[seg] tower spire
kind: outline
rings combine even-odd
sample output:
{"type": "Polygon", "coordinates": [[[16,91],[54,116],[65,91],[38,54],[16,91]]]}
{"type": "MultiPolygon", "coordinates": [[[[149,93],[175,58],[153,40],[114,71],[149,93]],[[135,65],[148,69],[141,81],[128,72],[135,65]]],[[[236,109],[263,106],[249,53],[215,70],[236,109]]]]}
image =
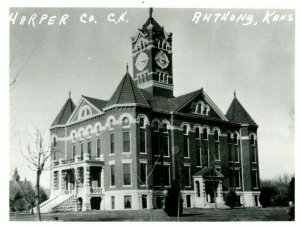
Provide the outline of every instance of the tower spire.
{"type": "Polygon", "coordinates": [[[234,89],[234,98],[236,98],[236,91],[234,89]]]}
{"type": "Polygon", "coordinates": [[[71,98],[71,90],[69,90],[69,98],[71,98]]]}
{"type": "Polygon", "coordinates": [[[126,73],[128,73],[128,62],[126,65],[126,73]]]}
{"type": "Polygon", "coordinates": [[[152,18],[153,10],[153,8],[151,6],[149,9],[149,18],[152,18]]]}

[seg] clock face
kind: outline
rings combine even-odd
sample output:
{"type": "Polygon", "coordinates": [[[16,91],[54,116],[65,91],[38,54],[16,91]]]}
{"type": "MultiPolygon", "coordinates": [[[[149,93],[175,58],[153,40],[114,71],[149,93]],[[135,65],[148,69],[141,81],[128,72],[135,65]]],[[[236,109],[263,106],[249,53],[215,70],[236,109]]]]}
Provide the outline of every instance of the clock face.
{"type": "Polygon", "coordinates": [[[145,67],[146,66],[148,61],[148,58],[147,53],[146,55],[143,51],[137,58],[135,64],[136,68],[140,71],[142,71],[145,67]]]}
{"type": "Polygon", "coordinates": [[[156,54],[155,59],[157,64],[163,69],[167,68],[169,64],[169,60],[167,55],[162,51],[160,51],[156,54]]]}

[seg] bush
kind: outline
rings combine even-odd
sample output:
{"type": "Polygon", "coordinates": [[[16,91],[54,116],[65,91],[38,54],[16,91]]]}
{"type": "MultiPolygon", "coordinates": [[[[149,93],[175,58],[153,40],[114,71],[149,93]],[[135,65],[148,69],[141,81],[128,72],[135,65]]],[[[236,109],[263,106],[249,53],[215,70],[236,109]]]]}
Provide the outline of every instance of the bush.
{"type": "Polygon", "coordinates": [[[263,208],[268,207],[272,205],[273,202],[274,204],[273,198],[277,193],[275,188],[273,187],[263,187],[262,189],[261,187],[261,192],[259,197],[259,201],[263,208]]]}
{"type": "Polygon", "coordinates": [[[235,207],[237,201],[237,197],[236,193],[232,188],[227,195],[226,199],[226,203],[224,203],[232,209],[235,207]]]}
{"type": "Polygon", "coordinates": [[[177,216],[178,214],[178,201],[180,197],[180,209],[179,214],[181,217],[182,213],[183,205],[183,201],[180,194],[180,189],[179,185],[177,181],[174,181],[172,184],[171,188],[168,191],[168,193],[165,199],[165,206],[164,210],[168,216],[177,216]]]}

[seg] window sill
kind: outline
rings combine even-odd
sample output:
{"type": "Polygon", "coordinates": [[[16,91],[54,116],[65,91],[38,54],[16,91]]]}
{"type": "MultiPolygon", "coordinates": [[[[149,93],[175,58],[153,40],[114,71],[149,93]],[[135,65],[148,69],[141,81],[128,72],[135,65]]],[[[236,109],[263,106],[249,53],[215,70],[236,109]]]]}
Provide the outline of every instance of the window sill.
{"type": "Polygon", "coordinates": [[[123,187],[127,188],[132,187],[132,185],[123,185],[123,187]]]}
{"type": "Polygon", "coordinates": [[[112,153],[108,154],[108,156],[114,156],[115,154],[116,153],[112,153]]]}
{"type": "Polygon", "coordinates": [[[115,184],[114,186],[109,186],[109,188],[116,188],[115,184]]]}
{"type": "Polygon", "coordinates": [[[186,159],[190,159],[190,157],[183,157],[186,159]]]}
{"type": "Polygon", "coordinates": [[[196,166],[196,168],[202,168],[202,164],[201,166],[196,166]]]}

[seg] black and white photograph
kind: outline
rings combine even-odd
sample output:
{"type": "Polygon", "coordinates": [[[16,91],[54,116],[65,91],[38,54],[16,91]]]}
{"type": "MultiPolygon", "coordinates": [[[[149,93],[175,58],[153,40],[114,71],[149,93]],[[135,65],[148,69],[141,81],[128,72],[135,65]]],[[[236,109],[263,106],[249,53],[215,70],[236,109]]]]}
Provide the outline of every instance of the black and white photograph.
{"type": "Polygon", "coordinates": [[[12,6],[7,9],[9,45],[8,75],[1,75],[8,78],[8,147],[2,152],[9,153],[6,165],[8,178],[5,183],[9,194],[7,213],[9,222],[63,221],[69,222],[199,222],[295,221],[295,28],[296,10],[292,8],[271,8],[201,7],[200,3],[192,7],[180,7],[152,5],[140,3],[135,6],[126,6],[65,7],[12,6]]]}

